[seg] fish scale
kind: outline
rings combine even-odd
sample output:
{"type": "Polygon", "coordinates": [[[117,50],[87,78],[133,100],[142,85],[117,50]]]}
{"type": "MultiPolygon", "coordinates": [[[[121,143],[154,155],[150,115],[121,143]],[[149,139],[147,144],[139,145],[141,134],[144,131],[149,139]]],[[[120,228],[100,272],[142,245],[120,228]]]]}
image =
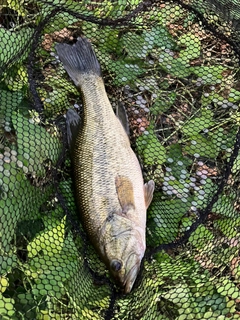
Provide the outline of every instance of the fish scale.
{"type": "MultiPolygon", "coordinates": [[[[141,169],[136,156],[131,148],[129,138],[121,123],[114,113],[106,93],[103,80],[101,76],[99,64],[90,43],[84,38],[79,38],[75,45],[57,44],[56,49],[59,57],[71,78],[82,93],[84,103],[83,120],[81,126],[75,126],[76,131],[71,134],[77,138],[71,144],[71,150],[77,202],[85,230],[90,240],[101,258],[105,263],[117,285],[121,287],[126,294],[130,292],[137,276],[145,250],[146,210],[151,201],[154,189],[154,182],[150,181],[144,185],[141,169]]],[[[71,110],[67,112],[68,126],[74,129],[73,123],[76,123],[76,117],[71,110]]]]}

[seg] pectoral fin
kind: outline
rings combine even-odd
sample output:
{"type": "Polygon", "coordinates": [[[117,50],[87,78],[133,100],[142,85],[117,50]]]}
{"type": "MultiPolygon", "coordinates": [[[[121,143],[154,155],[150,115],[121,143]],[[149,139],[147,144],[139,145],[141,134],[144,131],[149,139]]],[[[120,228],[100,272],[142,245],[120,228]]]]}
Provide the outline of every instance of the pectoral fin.
{"type": "Polygon", "coordinates": [[[122,125],[128,136],[129,136],[129,124],[127,114],[123,103],[121,102],[120,101],[117,105],[116,110],[116,115],[120,121],[122,125]]]}
{"type": "Polygon", "coordinates": [[[133,186],[132,183],[129,178],[122,176],[118,175],[115,179],[115,181],[116,189],[120,205],[122,209],[122,213],[125,214],[126,214],[129,209],[129,208],[133,207],[134,208],[135,207],[134,198],[133,186]]]}
{"type": "Polygon", "coordinates": [[[155,188],[155,184],[153,180],[150,180],[150,181],[144,184],[144,193],[146,208],[148,208],[152,200],[153,196],[154,188],[155,188]]]}
{"type": "Polygon", "coordinates": [[[77,112],[72,109],[69,109],[66,114],[66,119],[67,135],[68,145],[70,149],[71,150],[72,150],[75,144],[76,138],[78,133],[81,126],[81,121],[80,117],[77,113],[77,112]]]}

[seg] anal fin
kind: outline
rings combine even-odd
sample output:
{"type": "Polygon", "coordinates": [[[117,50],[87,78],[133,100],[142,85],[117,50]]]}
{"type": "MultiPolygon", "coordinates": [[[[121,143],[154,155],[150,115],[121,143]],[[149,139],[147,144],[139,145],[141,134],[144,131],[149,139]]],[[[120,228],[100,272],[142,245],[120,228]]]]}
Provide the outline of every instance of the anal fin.
{"type": "Polygon", "coordinates": [[[120,121],[124,129],[128,136],[129,136],[130,133],[129,128],[129,124],[127,114],[123,103],[121,102],[120,101],[117,105],[116,110],[116,115],[120,121]]]}

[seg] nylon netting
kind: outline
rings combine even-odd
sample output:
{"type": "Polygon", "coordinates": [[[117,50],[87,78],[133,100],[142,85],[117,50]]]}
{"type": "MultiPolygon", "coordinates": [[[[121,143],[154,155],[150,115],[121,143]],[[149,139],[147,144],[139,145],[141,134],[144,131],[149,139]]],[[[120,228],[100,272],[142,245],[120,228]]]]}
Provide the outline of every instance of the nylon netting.
{"type": "Polygon", "coordinates": [[[237,0],[177,1],[133,1],[13,0],[2,0],[0,4],[0,241],[0,319],[179,319],[240,319],[240,313],[240,244],[239,180],[240,162],[239,108],[240,94],[239,69],[240,45],[240,6],[237,0]],[[56,54],[55,44],[59,42],[73,42],[81,34],[91,41],[100,62],[108,96],[114,109],[120,101],[127,111],[132,146],[142,165],[144,180],[154,180],[156,185],[153,200],[147,212],[147,250],[140,274],[131,293],[124,296],[114,283],[92,247],[82,227],[75,201],[70,157],[66,139],[65,114],[68,108],[82,111],[81,96],[65,71],[56,54]]]}

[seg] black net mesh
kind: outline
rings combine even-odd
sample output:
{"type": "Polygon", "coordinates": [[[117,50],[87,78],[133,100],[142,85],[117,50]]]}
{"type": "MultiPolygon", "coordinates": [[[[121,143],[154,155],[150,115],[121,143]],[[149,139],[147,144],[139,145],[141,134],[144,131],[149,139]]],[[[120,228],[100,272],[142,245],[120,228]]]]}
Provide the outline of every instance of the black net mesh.
{"type": "Polygon", "coordinates": [[[33,0],[1,0],[0,6],[0,319],[185,319],[240,319],[240,205],[239,201],[240,141],[239,127],[240,121],[239,103],[240,99],[239,65],[240,51],[240,5],[238,0],[115,1],[33,0]],[[56,55],[55,44],[61,42],[73,43],[81,34],[90,40],[100,63],[108,97],[115,110],[120,101],[125,107],[128,117],[131,144],[141,164],[145,181],[154,180],[155,186],[153,201],[148,209],[146,233],[147,250],[139,275],[131,292],[125,296],[114,282],[93,248],[81,225],[79,213],[75,203],[72,169],[66,136],[65,113],[70,107],[82,113],[82,97],[70,79],[56,55]]]}

